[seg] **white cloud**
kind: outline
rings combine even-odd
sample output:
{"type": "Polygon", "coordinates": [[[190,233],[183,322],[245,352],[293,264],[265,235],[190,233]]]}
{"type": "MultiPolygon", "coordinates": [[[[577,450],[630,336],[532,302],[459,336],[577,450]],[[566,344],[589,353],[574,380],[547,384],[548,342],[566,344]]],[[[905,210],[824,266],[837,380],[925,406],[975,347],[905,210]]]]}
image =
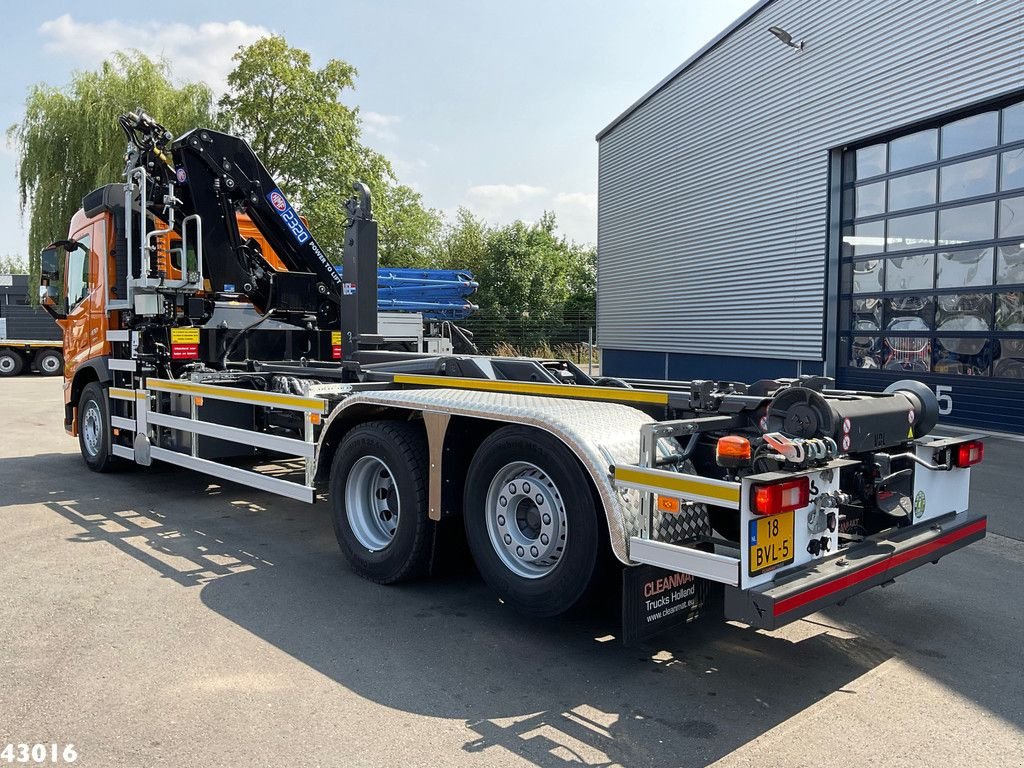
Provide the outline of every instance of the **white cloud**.
{"type": "Polygon", "coordinates": [[[556,195],[554,199],[555,205],[570,207],[577,207],[596,214],[597,206],[597,195],[592,193],[573,192],[569,193],[562,192],[556,195]]]}
{"type": "Polygon", "coordinates": [[[562,192],[554,193],[544,187],[525,184],[489,184],[469,187],[464,196],[463,205],[492,224],[506,224],[515,220],[522,220],[528,223],[538,221],[543,211],[554,211],[558,222],[558,229],[570,238],[582,243],[593,243],[596,239],[596,194],[577,192],[562,192]]]}
{"type": "Polygon", "coordinates": [[[194,25],[153,21],[136,23],[113,20],[98,22],[77,21],[68,13],[40,24],[39,33],[44,39],[44,52],[70,60],[82,66],[94,66],[117,50],[137,49],[154,58],[166,58],[170,63],[173,75],[181,81],[201,81],[207,83],[217,96],[227,89],[226,79],[233,66],[231,58],[239,46],[247,45],[272,33],[265,28],[238,20],[223,22],[210,22],[194,25]]]}
{"type": "Polygon", "coordinates": [[[466,193],[468,198],[483,203],[503,205],[518,203],[544,196],[548,196],[548,190],[543,187],[520,184],[493,184],[491,185],[481,185],[470,187],[466,193]]]}
{"type": "Polygon", "coordinates": [[[372,111],[360,111],[360,116],[363,127],[368,135],[379,140],[392,142],[397,140],[397,135],[393,129],[394,126],[401,122],[401,116],[385,114],[372,111]]]}

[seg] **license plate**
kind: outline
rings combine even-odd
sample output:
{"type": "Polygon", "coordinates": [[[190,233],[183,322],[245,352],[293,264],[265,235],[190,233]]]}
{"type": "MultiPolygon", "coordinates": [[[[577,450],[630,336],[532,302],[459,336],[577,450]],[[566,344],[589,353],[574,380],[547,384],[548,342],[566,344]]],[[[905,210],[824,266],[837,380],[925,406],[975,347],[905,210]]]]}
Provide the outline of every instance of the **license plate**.
{"type": "Polygon", "coordinates": [[[781,514],[757,518],[749,521],[749,574],[753,576],[793,562],[794,558],[794,511],[789,511],[781,514]]]}

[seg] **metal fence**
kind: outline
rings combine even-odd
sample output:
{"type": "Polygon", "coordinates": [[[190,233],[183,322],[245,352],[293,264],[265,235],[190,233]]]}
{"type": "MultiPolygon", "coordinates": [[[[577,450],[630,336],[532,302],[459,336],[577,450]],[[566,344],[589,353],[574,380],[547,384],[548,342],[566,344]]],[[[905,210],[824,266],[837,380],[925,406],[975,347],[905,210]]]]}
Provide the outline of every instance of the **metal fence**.
{"type": "Polygon", "coordinates": [[[551,313],[540,316],[523,313],[514,315],[482,311],[457,324],[473,333],[474,342],[483,354],[521,354],[531,356],[547,356],[554,353],[560,356],[585,356],[589,347],[594,343],[595,318],[593,312],[567,312],[551,313]]]}

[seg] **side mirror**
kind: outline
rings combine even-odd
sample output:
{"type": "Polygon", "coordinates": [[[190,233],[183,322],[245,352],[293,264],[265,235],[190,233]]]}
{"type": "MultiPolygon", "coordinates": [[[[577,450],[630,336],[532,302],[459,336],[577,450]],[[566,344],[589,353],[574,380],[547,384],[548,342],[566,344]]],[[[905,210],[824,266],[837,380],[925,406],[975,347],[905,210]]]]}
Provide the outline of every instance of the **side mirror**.
{"type": "Polygon", "coordinates": [[[56,320],[64,319],[67,315],[61,308],[63,295],[61,276],[65,253],[63,244],[55,243],[43,249],[40,255],[41,268],[40,273],[39,300],[44,309],[56,320]]]}

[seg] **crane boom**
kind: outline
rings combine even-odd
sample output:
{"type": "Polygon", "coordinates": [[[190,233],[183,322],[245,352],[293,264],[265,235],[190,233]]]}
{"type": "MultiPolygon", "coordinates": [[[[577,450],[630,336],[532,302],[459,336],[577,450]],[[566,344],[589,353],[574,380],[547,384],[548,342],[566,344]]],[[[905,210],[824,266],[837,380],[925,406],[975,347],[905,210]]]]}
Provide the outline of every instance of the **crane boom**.
{"type": "MultiPolygon", "coordinates": [[[[147,209],[179,230],[186,217],[197,215],[204,221],[199,236],[204,256],[204,275],[214,292],[243,293],[264,313],[274,311],[279,317],[316,314],[321,328],[337,327],[344,283],[333,263],[249,144],[242,138],[211,129],[195,128],[176,139],[162,126],[141,110],[121,116],[121,124],[129,138],[126,173],[129,179],[142,168],[148,177],[147,209]],[[286,270],[277,269],[265,256],[256,241],[240,235],[237,214],[245,213],[273,250],[286,270]]],[[[361,199],[347,206],[348,225],[372,223],[368,192],[357,184],[361,199]]],[[[376,296],[375,274],[365,276],[361,288],[371,296],[376,296]]]]}

